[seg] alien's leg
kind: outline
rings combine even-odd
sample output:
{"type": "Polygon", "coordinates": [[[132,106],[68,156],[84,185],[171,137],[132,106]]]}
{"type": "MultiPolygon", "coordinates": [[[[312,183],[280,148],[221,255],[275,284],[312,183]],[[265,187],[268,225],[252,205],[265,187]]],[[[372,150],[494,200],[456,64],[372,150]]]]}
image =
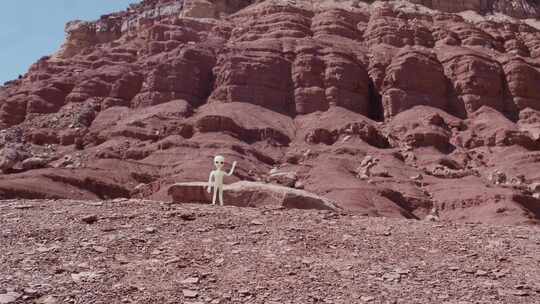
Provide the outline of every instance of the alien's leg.
{"type": "Polygon", "coordinates": [[[219,197],[220,205],[223,206],[223,186],[219,187],[219,197]]]}
{"type": "Polygon", "coordinates": [[[216,198],[218,190],[215,184],[213,187],[213,194],[212,205],[215,205],[216,203],[216,198]]]}

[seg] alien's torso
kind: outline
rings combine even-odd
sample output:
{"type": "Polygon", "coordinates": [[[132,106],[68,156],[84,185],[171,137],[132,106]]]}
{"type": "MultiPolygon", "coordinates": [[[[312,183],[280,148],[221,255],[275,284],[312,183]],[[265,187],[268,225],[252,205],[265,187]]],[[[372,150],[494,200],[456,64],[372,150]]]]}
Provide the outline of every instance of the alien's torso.
{"type": "Polygon", "coordinates": [[[214,182],[213,182],[216,187],[219,187],[223,185],[223,178],[225,174],[225,172],[220,170],[214,170],[213,172],[214,182]]]}

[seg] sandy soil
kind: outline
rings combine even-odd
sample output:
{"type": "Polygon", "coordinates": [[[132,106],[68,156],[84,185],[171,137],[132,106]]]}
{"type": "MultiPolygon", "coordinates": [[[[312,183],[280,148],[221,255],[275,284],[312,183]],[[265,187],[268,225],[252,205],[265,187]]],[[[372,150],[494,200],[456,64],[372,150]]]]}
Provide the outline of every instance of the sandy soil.
{"type": "Polygon", "coordinates": [[[311,211],[168,204],[160,202],[118,199],[113,201],[0,201],[0,303],[337,303],[540,303],[540,236],[538,227],[512,226],[495,226],[363,217],[349,214],[336,214],[326,211],[311,211]]]}

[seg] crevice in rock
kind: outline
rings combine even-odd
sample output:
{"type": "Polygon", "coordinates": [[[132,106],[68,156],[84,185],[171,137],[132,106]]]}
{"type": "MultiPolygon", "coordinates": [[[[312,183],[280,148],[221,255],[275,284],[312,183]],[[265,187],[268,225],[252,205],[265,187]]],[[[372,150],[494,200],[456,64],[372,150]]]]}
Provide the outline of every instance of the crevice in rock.
{"type": "Polygon", "coordinates": [[[462,119],[466,119],[466,111],[463,102],[461,102],[455,89],[453,83],[451,79],[450,80],[446,74],[448,93],[447,97],[448,101],[448,113],[452,115],[462,119]]]}
{"type": "Polygon", "coordinates": [[[380,193],[380,195],[390,200],[403,209],[402,215],[406,218],[420,220],[417,216],[413,214],[414,209],[411,205],[403,195],[403,194],[397,191],[390,189],[383,189],[380,193]]]}
{"type": "MultiPolygon", "coordinates": [[[[503,87],[503,110],[502,114],[507,118],[513,122],[517,122],[519,119],[519,110],[517,106],[513,101],[513,100],[512,96],[510,92],[508,80],[505,73],[501,75],[503,87]]],[[[503,67],[501,65],[501,70],[505,71],[504,70],[503,67]]]]}
{"type": "Polygon", "coordinates": [[[383,121],[384,119],[384,111],[382,103],[382,97],[380,93],[375,86],[374,82],[370,79],[369,84],[369,100],[368,117],[373,120],[378,121],[383,121]]]}

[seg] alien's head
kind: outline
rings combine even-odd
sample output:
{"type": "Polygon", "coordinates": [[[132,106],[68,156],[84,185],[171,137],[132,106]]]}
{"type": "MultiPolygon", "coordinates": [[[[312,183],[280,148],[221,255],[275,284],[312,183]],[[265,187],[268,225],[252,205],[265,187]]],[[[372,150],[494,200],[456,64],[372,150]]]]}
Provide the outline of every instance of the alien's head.
{"type": "Polygon", "coordinates": [[[220,155],[214,157],[214,164],[217,169],[222,169],[224,165],[224,157],[220,155]]]}

